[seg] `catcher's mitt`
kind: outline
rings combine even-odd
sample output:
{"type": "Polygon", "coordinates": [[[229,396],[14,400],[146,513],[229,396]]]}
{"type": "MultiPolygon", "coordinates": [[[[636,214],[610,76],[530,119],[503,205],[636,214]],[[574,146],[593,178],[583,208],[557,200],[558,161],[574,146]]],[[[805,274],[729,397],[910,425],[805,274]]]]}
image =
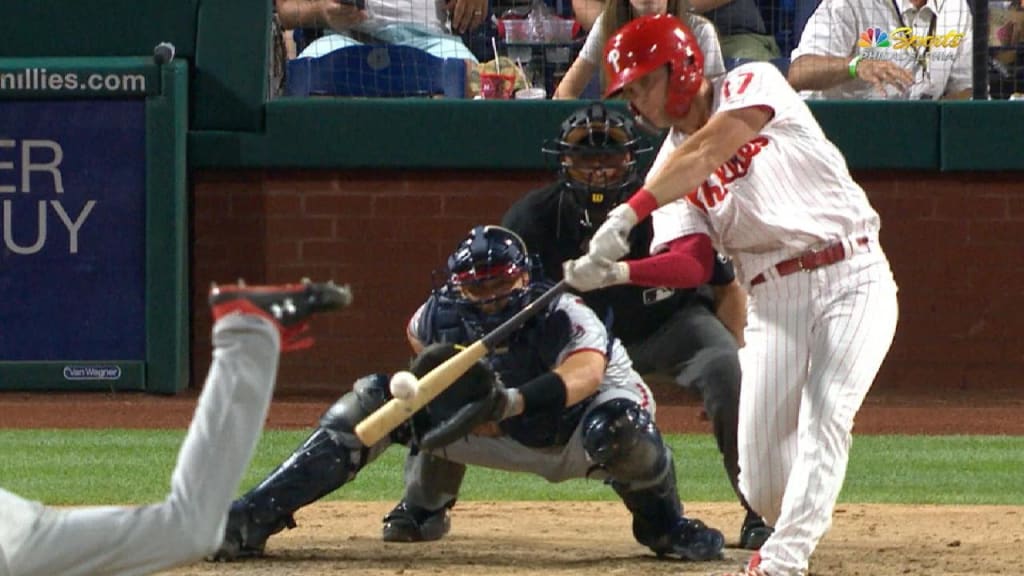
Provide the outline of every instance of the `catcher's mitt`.
{"type": "MultiPolygon", "coordinates": [[[[504,388],[497,380],[492,370],[484,362],[479,361],[455,382],[425,406],[423,410],[427,417],[416,422],[424,422],[425,426],[418,426],[415,431],[416,441],[422,450],[431,450],[445,446],[470,433],[481,423],[500,419],[505,410],[507,399],[504,388]]],[[[426,347],[413,362],[410,369],[419,379],[458,352],[453,344],[437,343],[426,347]]]]}

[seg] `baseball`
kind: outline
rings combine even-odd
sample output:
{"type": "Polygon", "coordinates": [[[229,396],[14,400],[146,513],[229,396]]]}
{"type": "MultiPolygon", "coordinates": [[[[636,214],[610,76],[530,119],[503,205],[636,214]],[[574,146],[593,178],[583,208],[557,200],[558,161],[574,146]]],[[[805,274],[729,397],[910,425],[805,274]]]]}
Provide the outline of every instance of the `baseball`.
{"type": "Polygon", "coordinates": [[[410,372],[406,371],[399,371],[394,374],[390,381],[390,391],[393,397],[402,400],[409,400],[415,395],[418,385],[418,380],[416,376],[410,372]]]}

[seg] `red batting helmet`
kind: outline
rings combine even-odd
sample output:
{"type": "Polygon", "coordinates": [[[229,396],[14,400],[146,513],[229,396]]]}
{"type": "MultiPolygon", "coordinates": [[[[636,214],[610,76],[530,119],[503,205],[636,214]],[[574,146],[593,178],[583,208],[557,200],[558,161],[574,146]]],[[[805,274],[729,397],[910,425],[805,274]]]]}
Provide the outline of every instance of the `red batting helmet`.
{"type": "Polygon", "coordinates": [[[669,81],[666,105],[666,113],[676,117],[685,116],[702,83],[703,75],[703,55],[695,37],[689,27],[674,16],[666,14],[638,17],[625,25],[607,42],[605,50],[605,68],[609,83],[604,97],[612,97],[623,89],[625,85],[647,75],[664,65],[669,65],[669,81]]]}

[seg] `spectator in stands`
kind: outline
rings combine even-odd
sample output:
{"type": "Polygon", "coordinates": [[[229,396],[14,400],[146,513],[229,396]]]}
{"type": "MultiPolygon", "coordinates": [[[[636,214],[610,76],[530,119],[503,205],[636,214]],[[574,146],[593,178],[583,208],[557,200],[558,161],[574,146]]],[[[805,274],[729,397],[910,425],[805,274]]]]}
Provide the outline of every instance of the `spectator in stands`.
{"type": "Polygon", "coordinates": [[[831,99],[961,99],[971,97],[973,15],[965,0],[823,0],[806,24],[798,45],[793,52],[787,79],[795,89],[811,91],[810,96],[831,99]]]}
{"type": "Polygon", "coordinates": [[[691,0],[693,11],[711,20],[717,28],[723,56],[727,62],[732,59],[767,61],[780,56],[780,51],[774,36],[768,33],[766,26],[755,0],[691,0]]]}
{"type": "Polygon", "coordinates": [[[690,13],[688,0],[609,0],[593,25],[579,54],[554,92],[554,99],[571,99],[579,97],[593,77],[602,61],[605,43],[618,29],[635,18],[646,15],[671,13],[686,22],[694,33],[704,54],[704,73],[706,77],[714,78],[725,73],[721,49],[714,27],[708,19],[690,13]]]}
{"type": "Polygon", "coordinates": [[[605,5],[605,0],[572,0],[572,6],[574,17],[584,30],[588,32],[593,28],[597,19],[604,9],[605,5]]]}
{"type": "Polygon", "coordinates": [[[476,28],[485,21],[488,11],[487,0],[355,0],[275,0],[278,16],[284,28],[322,28],[328,33],[308,44],[297,57],[318,57],[348,46],[370,43],[403,45],[421,49],[434,56],[442,58],[459,58],[476,63],[477,59],[455,33],[460,34],[476,28]]]}

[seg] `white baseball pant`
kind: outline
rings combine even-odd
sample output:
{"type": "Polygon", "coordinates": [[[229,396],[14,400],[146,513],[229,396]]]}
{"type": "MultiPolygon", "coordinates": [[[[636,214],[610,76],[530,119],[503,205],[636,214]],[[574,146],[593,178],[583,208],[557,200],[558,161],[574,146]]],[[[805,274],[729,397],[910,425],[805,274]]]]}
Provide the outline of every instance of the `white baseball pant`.
{"type": "Polygon", "coordinates": [[[743,373],[740,406],[739,438],[740,486],[752,507],[776,530],[760,551],[761,569],[772,576],[805,574],[812,552],[828,528],[846,473],[854,419],[890,347],[898,320],[897,290],[889,265],[875,239],[848,259],[823,268],[774,278],[751,289],[745,347],[739,352],[743,373]]]}

